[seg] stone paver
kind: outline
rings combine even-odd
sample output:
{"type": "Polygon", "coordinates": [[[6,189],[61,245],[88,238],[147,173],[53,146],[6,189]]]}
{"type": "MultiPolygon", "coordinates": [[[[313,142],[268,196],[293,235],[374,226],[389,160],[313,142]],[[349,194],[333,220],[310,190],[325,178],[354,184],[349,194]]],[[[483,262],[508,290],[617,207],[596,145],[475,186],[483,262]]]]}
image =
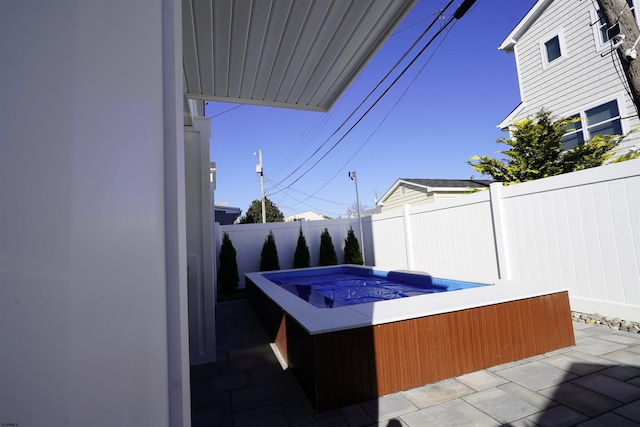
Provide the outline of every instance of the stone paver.
{"type": "Polygon", "coordinates": [[[572,380],[573,383],[597,393],[603,394],[611,398],[619,401],[625,403],[640,399],[640,387],[635,386],[624,382],[598,373],[595,373],[572,380]]]}
{"type": "MultiPolygon", "coordinates": [[[[603,355],[602,357],[615,362],[619,364],[640,368],[640,354],[633,351],[624,350],[619,350],[603,355]]],[[[631,350],[634,348],[629,348],[631,350]]],[[[640,349],[640,346],[637,347],[640,349]]]]}
{"type": "Polygon", "coordinates": [[[496,388],[492,388],[465,397],[462,399],[502,423],[509,423],[526,417],[536,413],[540,412],[540,409],[502,390],[496,388]]]}
{"type": "Polygon", "coordinates": [[[528,420],[533,422],[536,426],[547,427],[567,427],[574,426],[584,421],[588,420],[588,417],[576,411],[561,405],[549,409],[528,417],[527,418],[528,420]]]}
{"type": "Polygon", "coordinates": [[[450,379],[412,389],[401,393],[410,401],[419,408],[423,408],[451,400],[473,393],[475,391],[455,379],[450,379]]]}
{"type": "Polygon", "coordinates": [[[396,418],[400,416],[417,410],[418,408],[400,393],[396,393],[382,397],[378,399],[366,402],[361,405],[367,414],[372,418],[379,421],[387,420],[392,418],[396,418]]]}
{"type": "Polygon", "coordinates": [[[501,423],[487,415],[470,404],[460,399],[456,399],[439,405],[423,409],[404,416],[401,419],[411,427],[437,426],[462,427],[489,427],[500,426],[501,423]]]}
{"type": "Polygon", "coordinates": [[[640,427],[640,336],[579,323],[573,323],[577,345],[522,360],[512,362],[404,391],[359,404],[316,414],[290,372],[281,368],[271,349],[266,334],[245,300],[218,304],[216,312],[217,350],[218,362],[191,367],[192,423],[194,427],[214,426],[327,427],[507,426],[511,427],[570,426],[593,427],[597,426],[640,427]]]}
{"type": "Polygon", "coordinates": [[[508,380],[489,371],[484,370],[463,375],[456,378],[457,380],[466,385],[477,391],[480,391],[506,383],[508,380]]]}
{"type": "Polygon", "coordinates": [[[615,343],[610,341],[599,339],[594,336],[589,337],[576,339],[576,344],[580,347],[581,351],[597,356],[612,352],[613,351],[622,349],[626,347],[624,344],[615,343]]]}
{"type": "Polygon", "coordinates": [[[565,383],[557,387],[552,387],[539,391],[539,393],[564,405],[590,417],[595,417],[622,406],[620,402],[595,392],[586,389],[571,383],[565,383]]]}
{"type": "Polygon", "coordinates": [[[531,390],[536,391],[553,386],[578,377],[574,374],[538,361],[535,361],[527,364],[495,372],[499,375],[509,380],[525,387],[531,390]]]}

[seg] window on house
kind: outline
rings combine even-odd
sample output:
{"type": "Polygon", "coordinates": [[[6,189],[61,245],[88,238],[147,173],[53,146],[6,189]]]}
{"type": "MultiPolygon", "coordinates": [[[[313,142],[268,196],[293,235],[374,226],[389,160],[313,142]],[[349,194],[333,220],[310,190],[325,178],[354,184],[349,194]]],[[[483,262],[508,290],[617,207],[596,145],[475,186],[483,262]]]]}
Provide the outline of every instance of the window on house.
{"type": "Polygon", "coordinates": [[[562,146],[563,150],[569,150],[574,148],[580,143],[584,142],[584,137],[581,119],[580,121],[580,114],[576,114],[568,118],[570,119],[579,119],[577,122],[572,123],[567,126],[565,135],[562,138],[562,146]]]}
{"type": "Polygon", "coordinates": [[[597,135],[607,135],[622,134],[622,126],[620,114],[617,101],[613,100],[604,104],[594,107],[583,112],[572,116],[569,118],[579,118],[580,120],[567,126],[567,132],[562,139],[562,149],[567,150],[574,148],[579,144],[597,135]]]}
{"type": "Polygon", "coordinates": [[[545,50],[546,56],[546,63],[550,63],[557,59],[561,57],[562,53],[561,54],[561,49],[560,38],[556,35],[551,39],[544,43],[545,50]]]}

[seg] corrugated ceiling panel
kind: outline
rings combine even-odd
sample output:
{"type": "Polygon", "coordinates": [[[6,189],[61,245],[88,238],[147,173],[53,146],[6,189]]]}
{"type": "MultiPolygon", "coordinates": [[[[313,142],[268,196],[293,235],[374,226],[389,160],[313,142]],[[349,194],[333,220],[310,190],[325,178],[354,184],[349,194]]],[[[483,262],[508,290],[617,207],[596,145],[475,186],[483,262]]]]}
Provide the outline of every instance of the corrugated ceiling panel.
{"type": "MultiPolygon", "coordinates": [[[[272,79],[266,94],[268,100],[277,100],[277,94],[283,82],[286,73],[291,64],[291,59],[295,52],[305,25],[307,16],[312,3],[305,2],[295,2],[294,0],[287,22],[282,42],[277,55],[272,74],[272,79]]],[[[289,85],[289,82],[284,83],[289,85]]]]}
{"type": "Polygon", "coordinates": [[[240,98],[240,91],[244,77],[244,70],[247,57],[247,47],[250,34],[250,25],[252,18],[252,3],[248,1],[243,1],[239,2],[235,2],[232,15],[233,17],[231,30],[230,49],[230,58],[228,80],[228,87],[226,92],[229,97],[240,98]]]}
{"type": "Polygon", "coordinates": [[[213,55],[214,59],[213,68],[213,81],[215,93],[220,96],[229,96],[228,91],[228,84],[230,61],[230,56],[233,15],[233,6],[236,2],[232,0],[214,0],[213,5],[213,40],[208,44],[213,47],[213,55]]]}
{"type": "MultiPolygon", "coordinates": [[[[378,45],[377,41],[389,30],[381,21],[383,16],[390,12],[397,4],[390,3],[373,2],[367,10],[363,12],[363,16],[352,33],[339,54],[308,102],[317,105],[323,105],[340,94],[357,74],[364,64],[363,59],[374,53],[378,45]]],[[[355,24],[347,23],[346,28],[355,24]]]]}
{"type": "Polygon", "coordinates": [[[325,18],[329,12],[331,6],[331,2],[314,2],[311,8],[304,26],[304,30],[300,35],[294,54],[291,58],[290,65],[285,74],[283,80],[289,84],[280,88],[277,99],[291,99],[297,101],[300,97],[305,85],[299,82],[305,79],[300,71],[310,60],[310,53],[314,47],[325,18]]]}
{"type": "Polygon", "coordinates": [[[248,37],[248,43],[246,51],[244,66],[242,74],[242,85],[240,90],[239,97],[249,99],[253,96],[253,92],[255,88],[255,83],[262,54],[270,15],[271,15],[271,3],[266,1],[254,3],[251,12],[251,37],[248,37]],[[265,19],[257,19],[261,17],[265,19]]]}
{"type": "Polygon", "coordinates": [[[408,10],[415,0],[341,0],[337,1],[321,0],[183,0],[183,20],[185,91],[188,97],[194,98],[266,104],[323,110],[328,109],[360,70],[391,29],[408,10]]]}
{"type": "Polygon", "coordinates": [[[190,1],[183,1],[182,8],[183,42],[183,67],[185,83],[185,92],[198,93],[202,93],[200,83],[199,70],[197,66],[189,66],[186,64],[198,64],[198,58],[196,42],[196,37],[194,25],[193,11],[190,1]]]}

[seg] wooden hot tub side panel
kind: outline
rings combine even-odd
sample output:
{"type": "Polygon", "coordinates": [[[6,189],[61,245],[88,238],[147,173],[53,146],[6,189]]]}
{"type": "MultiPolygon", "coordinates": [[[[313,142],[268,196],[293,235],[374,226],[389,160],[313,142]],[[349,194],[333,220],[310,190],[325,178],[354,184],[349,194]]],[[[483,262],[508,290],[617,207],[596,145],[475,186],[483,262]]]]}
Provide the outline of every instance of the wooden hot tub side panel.
{"type": "Polygon", "coordinates": [[[272,342],[276,339],[280,330],[284,313],[283,309],[266,295],[264,293],[261,289],[254,284],[251,280],[247,279],[246,282],[246,288],[247,298],[250,305],[263,326],[272,342]]]}
{"type": "Polygon", "coordinates": [[[553,294],[384,324],[326,333],[311,335],[253,284],[248,283],[248,295],[254,310],[265,326],[314,409],[320,412],[372,399],[377,397],[540,354],[575,344],[567,291],[553,294]]]}
{"type": "Polygon", "coordinates": [[[311,403],[318,412],[372,399],[379,396],[378,390],[375,353],[372,327],[364,327],[313,336],[314,353],[316,362],[315,371],[315,378],[317,401],[311,403]]]}

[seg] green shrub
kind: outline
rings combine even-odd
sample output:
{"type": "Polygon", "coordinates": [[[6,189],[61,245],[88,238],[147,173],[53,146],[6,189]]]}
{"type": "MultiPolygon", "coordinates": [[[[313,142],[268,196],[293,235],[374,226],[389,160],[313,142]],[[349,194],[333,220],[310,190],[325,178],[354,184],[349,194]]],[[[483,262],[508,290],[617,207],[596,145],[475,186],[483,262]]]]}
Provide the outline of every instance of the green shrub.
{"type": "Polygon", "coordinates": [[[327,228],[325,228],[321,235],[319,262],[319,266],[337,265],[338,263],[337,255],[334,247],[332,241],[331,237],[327,228]]]}
{"type": "Polygon", "coordinates": [[[294,256],[294,268],[305,268],[310,266],[310,253],[304,236],[301,228],[300,228],[298,237],[297,244],[294,256]]]}
{"type": "Polygon", "coordinates": [[[261,254],[260,267],[260,271],[265,271],[278,270],[280,269],[276,244],[274,235],[271,230],[264,243],[261,254]]]}
{"type": "Polygon", "coordinates": [[[345,240],[344,253],[344,264],[354,264],[363,265],[363,258],[359,244],[357,239],[352,228],[350,227],[347,237],[345,240]]]}
{"type": "Polygon", "coordinates": [[[237,264],[236,251],[229,237],[228,233],[225,232],[223,236],[223,240],[220,251],[219,258],[218,282],[221,290],[226,291],[235,290],[238,286],[239,280],[237,264]]]}

